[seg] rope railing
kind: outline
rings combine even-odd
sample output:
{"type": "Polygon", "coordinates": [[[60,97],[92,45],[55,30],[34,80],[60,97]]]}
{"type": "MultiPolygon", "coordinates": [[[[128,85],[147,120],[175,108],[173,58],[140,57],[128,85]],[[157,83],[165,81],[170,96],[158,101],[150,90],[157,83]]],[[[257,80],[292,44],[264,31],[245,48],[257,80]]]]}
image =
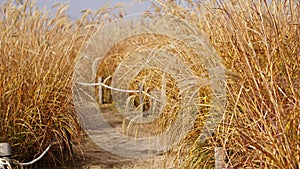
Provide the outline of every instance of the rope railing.
{"type": "MultiPolygon", "coordinates": [[[[155,100],[156,101],[160,101],[159,99],[151,95],[144,91],[143,90],[143,84],[142,82],[139,86],[139,90],[131,90],[116,88],[108,85],[104,83],[102,83],[102,77],[99,77],[98,79],[98,83],[93,83],[75,82],[78,84],[86,86],[99,86],[99,97],[101,105],[102,103],[102,87],[116,91],[128,93],[139,93],[140,100],[139,98],[140,104],[142,104],[143,100],[142,94],[143,95],[145,95],[155,100]]],[[[214,152],[216,153],[214,154],[215,160],[215,169],[222,169],[226,168],[225,166],[226,162],[225,161],[226,157],[225,153],[226,151],[222,148],[224,147],[215,147],[214,152]]],[[[134,119],[141,117],[138,115],[134,118],[133,118],[131,122],[134,121],[136,120],[134,119]]]]}
{"type": "Polygon", "coordinates": [[[13,159],[11,159],[12,153],[11,145],[8,143],[0,143],[0,169],[12,169],[14,165],[15,166],[19,166],[22,169],[23,169],[23,166],[26,166],[31,165],[35,163],[41,159],[49,150],[51,148],[52,144],[51,144],[36,158],[29,162],[22,163],[17,160],[13,159]]]}
{"type": "MultiPolygon", "coordinates": [[[[79,82],[75,82],[78,84],[88,86],[99,86],[103,87],[116,91],[128,93],[138,93],[143,94],[156,101],[159,101],[159,99],[153,96],[142,90],[143,88],[142,86],[138,87],[141,89],[137,90],[133,90],[123,89],[115,88],[106,84],[103,83],[99,81],[98,83],[91,83],[79,82]]],[[[100,93],[100,90],[99,91],[100,93]]]]}

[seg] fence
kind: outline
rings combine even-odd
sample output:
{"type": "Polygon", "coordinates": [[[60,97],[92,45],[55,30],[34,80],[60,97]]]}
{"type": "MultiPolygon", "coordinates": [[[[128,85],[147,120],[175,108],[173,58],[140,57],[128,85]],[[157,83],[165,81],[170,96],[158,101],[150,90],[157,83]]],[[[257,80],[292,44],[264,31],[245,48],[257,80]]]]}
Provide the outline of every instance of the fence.
{"type": "MultiPolygon", "coordinates": [[[[143,96],[145,95],[157,101],[159,101],[158,99],[144,91],[143,90],[144,87],[142,83],[139,86],[139,90],[127,90],[123,89],[115,88],[106,84],[102,82],[102,77],[99,77],[98,79],[98,83],[77,83],[79,84],[89,86],[98,86],[99,102],[101,104],[103,104],[103,88],[105,88],[121,92],[132,93],[138,93],[139,95],[139,104],[142,105],[144,100],[143,101],[143,96]]],[[[223,147],[215,147],[214,149],[215,165],[215,169],[224,169],[226,166],[226,159],[225,152],[223,147]]]]}

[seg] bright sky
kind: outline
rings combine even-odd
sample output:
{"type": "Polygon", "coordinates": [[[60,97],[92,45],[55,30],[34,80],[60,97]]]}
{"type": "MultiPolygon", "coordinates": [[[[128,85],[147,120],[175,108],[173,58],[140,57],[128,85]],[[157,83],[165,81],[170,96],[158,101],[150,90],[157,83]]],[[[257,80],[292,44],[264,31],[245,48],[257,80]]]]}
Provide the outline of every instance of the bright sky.
{"type": "MultiPolygon", "coordinates": [[[[124,10],[127,14],[140,13],[150,8],[151,3],[149,1],[139,2],[139,0],[33,0],[31,1],[36,1],[39,8],[45,7],[50,10],[51,6],[57,2],[62,3],[66,3],[70,4],[70,9],[69,7],[68,13],[72,19],[80,16],[80,11],[84,9],[91,9],[96,10],[106,4],[111,4],[109,5],[113,6],[119,3],[123,3],[124,5],[124,10]]],[[[4,2],[6,0],[0,0],[0,3],[4,2]]]]}
{"type": "Polygon", "coordinates": [[[134,3],[137,0],[66,0],[41,0],[37,0],[38,5],[39,7],[43,7],[45,6],[51,8],[51,6],[57,2],[68,3],[70,4],[70,7],[68,11],[69,15],[73,18],[80,16],[80,11],[84,9],[91,9],[96,10],[106,4],[111,4],[109,5],[113,6],[119,3],[123,3],[124,5],[124,10],[125,10],[127,14],[138,13],[140,13],[146,10],[150,7],[150,2],[134,3]]]}

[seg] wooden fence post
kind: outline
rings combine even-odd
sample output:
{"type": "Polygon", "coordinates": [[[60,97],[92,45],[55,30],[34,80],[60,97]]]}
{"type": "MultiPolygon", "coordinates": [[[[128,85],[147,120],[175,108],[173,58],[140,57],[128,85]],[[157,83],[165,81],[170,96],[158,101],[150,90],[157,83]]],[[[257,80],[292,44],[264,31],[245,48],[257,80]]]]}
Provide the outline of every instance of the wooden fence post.
{"type": "Polygon", "coordinates": [[[223,149],[223,147],[215,147],[214,152],[215,150],[215,169],[225,169],[225,153],[223,149]]]}
{"type": "Polygon", "coordinates": [[[143,113],[143,101],[144,103],[143,96],[143,84],[142,82],[139,86],[139,106],[141,106],[141,107],[140,110],[141,108],[141,113],[143,113]]]}
{"type": "MultiPolygon", "coordinates": [[[[10,163],[11,166],[12,163],[11,157],[12,153],[12,148],[10,143],[0,143],[0,158],[4,159],[10,163]]],[[[2,166],[0,163],[0,168],[5,168],[5,166],[2,166]]]]}
{"type": "Polygon", "coordinates": [[[98,77],[99,89],[98,87],[99,99],[99,103],[102,104],[103,104],[103,99],[102,86],[102,77],[98,77]]]}

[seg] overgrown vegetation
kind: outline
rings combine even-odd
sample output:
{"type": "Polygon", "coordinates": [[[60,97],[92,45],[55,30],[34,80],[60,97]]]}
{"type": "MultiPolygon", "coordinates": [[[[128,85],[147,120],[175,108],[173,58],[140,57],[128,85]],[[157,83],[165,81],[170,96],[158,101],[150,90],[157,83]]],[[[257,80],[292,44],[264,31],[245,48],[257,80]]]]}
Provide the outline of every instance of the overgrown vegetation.
{"type": "Polygon", "coordinates": [[[21,161],[27,161],[31,160],[43,151],[48,145],[53,143],[58,147],[58,151],[53,147],[47,160],[50,165],[54,162],[63,162],[72,157],[72,143],[76,144],[80,143],[80,128],[72,103],[72,93],[71,89],[72,81],[72,76],[76,55],[90,34],[93,32],[94,26],[99,24],[100,18],[104,21],[102,14],[91,14],[91,11],[86,11],[79,20],[74,21],[69,18],[66,13],[68,6],[63,4],[54,6],[56,12],[53,17],[50,17],[49,11],[38,9],[34,3],[27,1],[22,5],[18,4],[13,1],[4,1],[1,6],[0,33],[1,31],[0,44],[0,133],[0,142],[9,142],[12,144],[14,157],[21,161]]]}
{"type": "MultiPolygon", "coordinates": [[[[194,142],[189,154],[178,165],[183,167],[194,168],[213,168],[213,146],[223,146],[227,151],[227,167],[238,168],[299,168],[300,150],[299,144],[300,138],[300,80],[300,24],[300,5],[298,1],[289,0],[285,1],[258,1],[252,0],[230,1],[219,1],[206,2],[187,1],[191,8],[186,9],[174,3],[164,3],[160,0],[157,9],[186,19],[191,23],[195,24],[210,37],[211,42],[223,60],[227,69],[231,71],[228,80],[228,105],[221,124],[214,137],[205,145],[194,142]],[[240,79],[234,81],[239,75],[240,79]]],[[[201,130],[197,130],[197,125],[187,141],[194,140],[201,130]]]]}
{"type": "MultiPolygon", "coordinates": [[[[199,116],[195,124],[194,128],[178,147],[174,148],[175,153],[171,153],[175,167],[182,168],[214,168],[214,147],[221,146],[226,150],[226,168],[285,168],[295,169],[300,168],[300,48],[300,5],[298,1],[289,0],[283,1],[278,0],[264,1],[249,0],[231,1],[218,0],[214,1],[185,1],[188,6],[184,7],[173,1],[156,0],[153,4],[153,9],[158,12],[174,15],[186,20],[208,36],[210,41],[222,59],[227,70],[227,106],[221,123],[213,136],[203,143],[199,143],[198,137],[202,130],[203,117],[199,116]]],[[[35,155],[41,152],[52,142],[58,142],[61,148],[60,154],[70,154],[72,145],[70,138],[78,143],[80,139],[80,128],[73,109],[71,86],[75,60],[78,53],[89,37],[101,24],[110,19],[105,13],[105,7],[94,14],[90,11],[85,11],[80,19],[72,20],[65,14],[66,6],[62,5],[57,8],[55,17],[50,18],[46,11],[36,9],[35,5],[27,2],[22,5],[14,5],[12,1],[7,1],[1,7],[2,13],[0,27],[1,36],[0,43],[0,142],[13,142],[14,153],[18,159],[29,160],[35,155]]],[[[108,53],[99,72],[104,78],[109,77],[115,69],[116,64],[131,52],[136,50],[134,46],[120,43],[108,53]]],[[[170,101],[160,124],[165,125],[170,119],[175,118],[177,109],[178,93],[174,79],[167,77],[167,101],[170,101]]],[[[150,37],[137,36],[136,40],[132,38],[126,39],[143,47],[152,48],[168,43],[184,51],[185,47],[162,36],[150,37]]],[[[158,80],[161,72],[148,70],[140,73],[131,85],[131,89],[136,89],[146,76],[154,80],[146,83],[145,90],[160,86],[162,82],[158,80]]],[[[204,89],[201,95],[201,105],[209,105],[209,89],[204,89]]],[[[183,52],[181,58],[192,65],[188,57],[194,57],[183,52]]],[[[203,68],[189,67],[197,74],[202,74],[203,68]]],[[[105,102],[111,102],[110,92],[105,91],[105,102]]],[[[54,161],[62,158],[50,153],[54,161]]],[[[165,50],[174,50],[166,45],[165,50]]],[[[207,107],[203,107],[202,111],[207,111],[207,107]]]]}

